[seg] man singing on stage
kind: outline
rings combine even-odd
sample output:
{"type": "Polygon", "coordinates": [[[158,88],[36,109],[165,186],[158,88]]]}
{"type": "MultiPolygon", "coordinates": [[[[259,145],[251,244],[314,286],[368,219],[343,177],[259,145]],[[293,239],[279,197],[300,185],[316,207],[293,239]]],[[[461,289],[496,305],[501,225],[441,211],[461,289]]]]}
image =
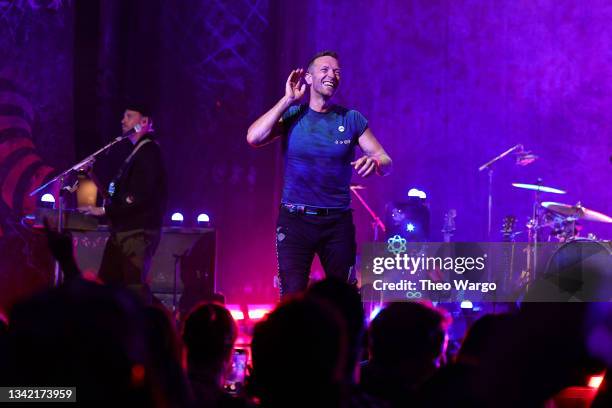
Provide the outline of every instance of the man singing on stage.
{"type": "Polygon", "coordinates": [[[277,251],[281,296],[301,291],[307,287],[311,265],[315,254],[319,254],[326,276],[354,282],[353,274],[356,254],[355,230],[350,207],[350,183],[353,166],[359,176],[366,177],[372,174],[386,175],[390,171],[391,160],[370,129],[366,118],[358,112],[330,103],[340,83],[340,67],[336,52],[326,51],[313,56],[305,73],[303,69],[293,70],[287,80],[284,95],[275,106],[253,123],[248,130],[247,141],[253,146],[262,146],[278,137],[282,139],[285,158],[285,172],[281,206],[277,226],[277,251]],[[307,84],[310,91],[309,104],[294,105],[305,93],[307,84]],[[364,156],[353,162],[356,145],[364,152],[364,156]]]}
{"type": "Polygon", "coordinates": [[[128,137],[133,146],[131,153],[125,160],[108,187],[108,198],[103,207],[89,207],[84,210],[91,214],[108,216],[110,226],[110,236],[106,244],[99,272],[99,276],[105,283],[123,285],[137,292],[148,303],[152,300],[148,282],[148,274],[152,258],[157,248],[160,239],[162,222],[165,211],[167,196],[167,186],[166,173],[160,147],[154,138],[152,116],[146,105],[130,104],[125,111],[121,122],[123,134],[128,137]]]}

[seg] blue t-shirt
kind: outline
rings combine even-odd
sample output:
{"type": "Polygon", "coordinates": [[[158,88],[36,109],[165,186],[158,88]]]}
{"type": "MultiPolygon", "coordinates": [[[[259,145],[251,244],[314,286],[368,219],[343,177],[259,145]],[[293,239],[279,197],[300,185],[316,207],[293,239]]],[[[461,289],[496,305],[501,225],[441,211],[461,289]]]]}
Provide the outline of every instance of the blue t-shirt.
{"type": "Polygon", "coordinates": [[[335,105],[326,113],[315,112],[305,104],[291,107],[281,116],[284,130],[283,149],[285,156],[285,169],[282,202],[286,203],[327,208],[348,208],[350,204],[350,184],[355,147],[358,143],[358,139],[368,127],[367,120],[361,113],[335,105]]]}

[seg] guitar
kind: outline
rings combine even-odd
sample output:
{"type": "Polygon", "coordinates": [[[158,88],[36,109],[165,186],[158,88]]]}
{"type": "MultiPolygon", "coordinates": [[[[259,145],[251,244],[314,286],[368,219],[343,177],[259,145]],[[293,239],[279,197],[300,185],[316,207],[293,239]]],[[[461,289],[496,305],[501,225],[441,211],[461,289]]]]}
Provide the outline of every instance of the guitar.
{"type": "Polygon", "coordinates": [[[504,278],[504,285],[507,289],[513,283],[514,277],[514,262],[515,238],[516,234],[514,230],[516,223],[516,217],[513,215],[509,215],[503,218],[503,222],[501,230],[502,236],[502,242],[513,244],[511,245],[504,246],[501,262],[501,270],[505,271],[504,278]]]}
{"type": "Polygon", "coordinates": [[[443,227],[441,231],[443,234],[443,242],[450,242],[456,230],[455,220],[457,213],[455,209],[450,209],[446,214],[445,212],[443,227]]]}
{"type": "Polygon", "coordinates": [[[503,237],[502,242],[514,242],[514,229],[516,222],[516,217],[513,215],[509,215],[503,218],[503,223],[501,231],[503,237]]]}
{"type": "MultiPolygon", "coordinates": [[[[451,209],[445,213],[444,218],[443,226],[441,231],[443,235],[443,243],[450,243],[455,232],[456,228],[455,220],[457,213],[455,209],[451,209]]],[[[455,256],[455,248],[451,248],[451,245],[444,245],[444,257],[451,256],[455,256]]],[[[442,271],[437,271],[437,281],[446,281],[450,277],[442,278],[442,271]]],[[[460,301],[464,299],[464,291],[460,290],[457,295],[457,299],[460,301]]]]}

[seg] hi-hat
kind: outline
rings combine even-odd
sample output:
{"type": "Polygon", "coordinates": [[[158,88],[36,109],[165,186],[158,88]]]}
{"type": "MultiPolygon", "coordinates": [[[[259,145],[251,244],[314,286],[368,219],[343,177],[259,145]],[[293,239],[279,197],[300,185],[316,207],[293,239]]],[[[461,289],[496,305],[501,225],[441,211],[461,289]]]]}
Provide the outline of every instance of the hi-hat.
{"type": "Polygon", "coordinates": [[[566,194],[566,191],[555,188],[543,186],[541,185],[527,184],[521,183],[512,183],[512,186],[519,188],[524,189],[543,192],[549,193],[560,194],[566,194]]]}
{"type": "Polygon", "coordinates": [[[556,213],[589,221],[609,223],[612,223],[612,218],[604,214],[584,207],[579,203],[573,206],[568,204],[553,202],[542,202],[541,205],[548,210],[556,213]]]}

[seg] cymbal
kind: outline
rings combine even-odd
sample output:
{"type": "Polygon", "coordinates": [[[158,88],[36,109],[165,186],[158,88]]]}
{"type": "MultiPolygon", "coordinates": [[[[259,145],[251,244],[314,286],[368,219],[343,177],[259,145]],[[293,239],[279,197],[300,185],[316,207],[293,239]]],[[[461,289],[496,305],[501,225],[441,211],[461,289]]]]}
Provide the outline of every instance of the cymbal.
{"type": "Polygon", "coordinates": [[[529,184],[519,183],[512,183],[512,186],[523,189],[527,189],[530,190],[550,193],[559,194],[566,194],[566,191],[550,187],[548,187],[540,185],[529,184]]]}
{"type": "Polygon", "coordinates": [[[612,218],[604,214],[584,207],[579,203],[574,206],[562,203],[552,202],[542,202],[541,206],[551,211],[568,216],[579,218],[584,220],[597,222],[612,223],[612,218]]]}

